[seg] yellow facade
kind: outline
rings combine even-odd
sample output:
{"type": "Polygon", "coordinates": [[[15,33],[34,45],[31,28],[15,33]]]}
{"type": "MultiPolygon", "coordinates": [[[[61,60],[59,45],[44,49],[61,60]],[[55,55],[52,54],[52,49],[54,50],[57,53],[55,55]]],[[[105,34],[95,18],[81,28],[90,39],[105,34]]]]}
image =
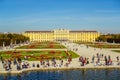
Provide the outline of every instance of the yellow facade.
{"type": "Polygon", "coordinates": [[[68,40],[69,41],[73,41],[78,42],[76,41],[85,42],[94,42],[96,38],[98,38],[100,35],[101,34],[96,31],[71,31],[64,29],[57,29],[59,30],[47,31],[26,31],[22,34],[24,35],[25,35],[25,36],[30,38],[30,41],[64,41],[68,40]]]}

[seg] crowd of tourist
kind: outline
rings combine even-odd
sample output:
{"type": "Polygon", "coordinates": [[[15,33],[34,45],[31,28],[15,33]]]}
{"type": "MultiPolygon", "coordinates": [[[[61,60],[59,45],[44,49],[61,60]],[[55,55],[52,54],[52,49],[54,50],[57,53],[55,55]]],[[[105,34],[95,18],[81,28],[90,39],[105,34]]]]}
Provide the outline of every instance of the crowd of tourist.
{"type": "MultiPolygon", "coordinates": [[[[116,57],[116,61],[112,62],[114,61],[112,60],[110,54],[109,56],[105,56],[102,54],[98,54],[97,52],[96,57],[94,54],[93,57],[91,59],[91,63],[95,66],[110,66],[111,64],[111,66],[115,64],[116,62],[116,65],[120,65],[119,56],[116,57]]],[[[81,56],[79,59],[80,65],[83,66],[84,66],[90,63],[90,62],[89,58],[83,57],[81,56]]]]}
{"type": "MultiPolygon", "coordinates": [[[[65,61],[63,60],[59,60],[59,62],[54,58],[50,60],[40,60],[39,63],[33,62],[32,65],[29,61],[25,60],[21,60],[21,58],[16,58],[18,59],[14,58],[13,60],[8,59],[4,59],[4,61],[1,56],[1,60],[3,68],[7,71],[10,70],[12,70],[13,67],[17,69],[15,70],[20,70],[32,68],[46,68],[55,67],[53,68],[60,67],[58,68],[63,67],[69,67],[69,66],[72,62],[72,58],[68,58],[66,62],[66,59],[65,61]]],[[[111,56],[105,56],[102,54],[97,53],[95,56],[94,54],[92,58],[91,59],[93,60],[89,60],[89,58],[84,57],[80,56],[78,62],[80,65],[81,66],[85,66],[89,64],[93,64],[93,66],[112,66],[114,63],[111,58],[111,56]]],[[[115,65],[120,65],[119,56],[117,56],[116,59],[117,64],[115,65]]]]}
{"type": "MultiPolygon", "coordinates": [[[[34,60],[32,64],[30,64],[30,63],[26,58],[26,56],[23,61],[21,58],[7,59],[3,59],[1,56],[1,60],[3,68],[7,71],[12,70],[13,67],[17,69],[15,70],[20,70],[24,69],[33,68],[46,67],[51,67],[49,66],[55,67],[59,67],[63,66],[64,62],[64,60],[60,60],[59,64],[58,62],[57,64],[57,60],[54,58],[50,60],[40,60],[39,63],[35,63],[34,60]]],[[[68,64],[70,64],[71,60],[69,58],[68,60],[68,64]]],[[[66,66],[69,66],[65,64],[64,66],[68,67],[66,66]]]]}
{"type": "MultiPolygon", "coordinates": [[[[114,63],[113,60],[110,55],[107,56],[103,54],[97,53],[95,54],[97,55],[93,55],[91,59],[92,59],[91,63],[95,65],[93,66],[102,66],[107,65],[108,66],[116,64],[115,63],[118,65],[120,65],[119,56],[116,56],[116,60],[114,63]],[[118,63],[116,63],[116,62],[117,62],[118,63]]],[[[83,66],[89,64],[90,62],[89,58],[81,56],[80,55],[79,61],[81,66],[83,66]]],[[[74,44],[72,43],[73,45],[71,46],[74,48],[71,49],[70,46],[72,45],[68,46],[70,45],[68,44],[72,44],[70,43],[67,44],[65,42],[64,45],[66,45],[69,50],[72,50],[76,52],[77,52],[80,46],[81,45],[74,44]]],[[[87,49],[90,47],[86,46],[86,50],[87,49]]],[[[95,47],[94,50],[96,50],[95,47]]],[[[101,48],[100,50],[102,50],[101,48]]],[[[81,46],[81,47],[82,47],[83,46],[81,46]]]]}

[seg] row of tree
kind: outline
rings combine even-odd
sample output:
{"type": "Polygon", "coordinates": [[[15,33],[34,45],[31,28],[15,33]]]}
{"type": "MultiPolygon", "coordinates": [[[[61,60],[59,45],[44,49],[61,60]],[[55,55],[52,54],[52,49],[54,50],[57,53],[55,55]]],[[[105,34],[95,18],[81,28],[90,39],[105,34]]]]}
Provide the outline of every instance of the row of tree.
{"type": "Polygon", "coordinates": [[[102,35],[95,40],[99,41],[104,42],[116,43],[120,43],[120,34],[108,34],[106,35],[102,35]]]}
{"type": "Polygon", "coordinates": [[[24,36],[21,34],[13,34],[9,33],[7,34],[0,34],[0,46],[6,46],[16,44],[18,44],[29,41],[29,38],[24,36]]]}

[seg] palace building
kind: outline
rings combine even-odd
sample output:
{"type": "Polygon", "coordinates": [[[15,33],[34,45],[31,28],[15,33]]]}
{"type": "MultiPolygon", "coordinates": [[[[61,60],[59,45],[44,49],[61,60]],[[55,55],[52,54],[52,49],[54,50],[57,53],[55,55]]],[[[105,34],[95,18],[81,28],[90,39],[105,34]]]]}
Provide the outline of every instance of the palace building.
{"type": "Polygon", "coordinates": [[[71,41],[78,42],[76,41],[87,42],[94,42],[96,38],[98,38],[100,35],[101,34],[96,31],[88,31],[84,30],[84,31],[77,30],[73,30],[59,29],[55,29],[57,30],[47,31],[26,31],[22,34],[24,35],[25,35],[25,36],[30,38],[30,41],[71,41]]]}

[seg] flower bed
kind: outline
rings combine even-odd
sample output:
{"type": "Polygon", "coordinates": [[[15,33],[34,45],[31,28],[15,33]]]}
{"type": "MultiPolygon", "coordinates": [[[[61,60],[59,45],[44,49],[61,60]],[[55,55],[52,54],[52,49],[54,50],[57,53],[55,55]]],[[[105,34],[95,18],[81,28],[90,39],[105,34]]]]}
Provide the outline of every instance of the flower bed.
{"type": "Polygon", "coordinates": [[[41,44],[61,44],[57,42],[48,41],[44,41],[42,42],[33,42],[32,44],[38,45],[41,44]]]}
{"type": "Polygon", "coordinates": [[[67,51],[55,51],[51,50],[53,51],[6,51],[0,52],[0,56],[4,58],[3,59],[10,58],[14,59],[12,58],[19,58],[24,59],[26,56],[28,59],[29,60],[35,60],[48,59],[52,59],[53,57],[57,59],[61,59],[62,58],[63,59],[69,57],[71,55],[72,58],[75,58],[80,56],[71,51],[65,52],[67,51]]]}
{"type": "Polygon", "coordinates": [[[54,45],[52,44],[48,45],[44,45],[40,44],[42,45],[27,45],[18,47],[15,49],[62,49],[67,48],[65,46],[61,45],[54,45]]]}

